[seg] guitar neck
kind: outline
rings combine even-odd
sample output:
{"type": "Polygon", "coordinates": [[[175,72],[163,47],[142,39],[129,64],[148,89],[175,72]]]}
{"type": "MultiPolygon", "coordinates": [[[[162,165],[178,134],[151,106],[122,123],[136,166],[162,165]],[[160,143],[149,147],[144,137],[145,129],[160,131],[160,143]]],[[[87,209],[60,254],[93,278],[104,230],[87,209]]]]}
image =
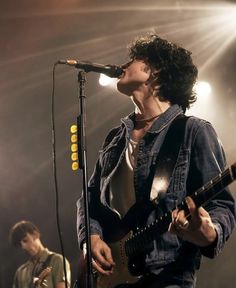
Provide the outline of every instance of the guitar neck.
{"type": "MultiPolygon", "coordinates": [[[[129,238],[125,243],[125,252],[128,257],[137,253],[142,252],[147,250],[148,245],[160,235],[167,231],[170,224],[172,220],[172,211],[168,211],[161,217],[157,219],[153,222],[144,228],[140,229],[129,238]]],[[[234,181],[236,177],[236,163],[232,165],[210,181],[196,191],[191,196],[197,207],[205,205],[211,200],[219,194],[223,189],[234,181]]],[[[189,212],[187,206],[185,199],[177,206],[181,210],[183,210],[188,213],[189,212]]]]}
{"type": "Polygon", "coordinates": [[[192,193],[191,197],[194,201],[197,207],[204,206],[206,206],[208,202],[215,198],[221,191],[235,180],[236,176],[236,163],[235,163],[210,181],[199,189],[193,194],[192,193]]]}

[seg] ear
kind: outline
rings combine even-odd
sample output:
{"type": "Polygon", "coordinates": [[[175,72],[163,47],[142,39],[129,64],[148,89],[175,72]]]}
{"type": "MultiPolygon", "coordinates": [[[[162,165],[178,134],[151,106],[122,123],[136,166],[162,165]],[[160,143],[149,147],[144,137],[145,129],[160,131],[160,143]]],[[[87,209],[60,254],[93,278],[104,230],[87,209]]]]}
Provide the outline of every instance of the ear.
{"type": "Polygon", "coordinates": [[[158,81],[160,72],[160,68],[159,70],[156,70],[152,72],[152,80],[153,78],[152,83],[154,84],[153,88],[154,90],[158,90],[160,88],[161,84],[159,82],[161,81],[158,81]]]}
{"type": "Polygon", "coordinates": [[[160,86],[160,84],[158,82],[159,73],[160,72],[156,71],[151,73],[149,78],[147,82],[144,84],[149,85],[152,87],[153,91],[158,91],[158,90],[160,86]]]}

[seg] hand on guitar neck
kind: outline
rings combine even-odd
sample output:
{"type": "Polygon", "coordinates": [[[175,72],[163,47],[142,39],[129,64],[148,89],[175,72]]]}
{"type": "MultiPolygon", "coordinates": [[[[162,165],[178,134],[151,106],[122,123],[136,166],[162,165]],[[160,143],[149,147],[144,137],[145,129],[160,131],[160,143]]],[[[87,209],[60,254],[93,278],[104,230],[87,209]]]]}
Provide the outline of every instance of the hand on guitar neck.
{"type": "Polygon", "coordinates": [[[194,202],[189,196],[185,200],[189,211],[187,212],[183,210],[175,209],[172,213],[172,222],[169,227],[169,231],[177,235],[183,239],[192,243],[198,246],[203,247],[207,246],[211,244],[215,241],[217,237],[217,233],[214,225],[208,212],[202,207],[197,208],[194,202]]]}
{"type": "Polygon", "coordinates": [[[47,280],[45,278],[51,273],[52,269],[52,267],[48,267],[46,268],[40,273],[38,277],[34,277],[33,281],[34,285],[35,288],[47,287],[47,282],[46,284],[47,280]]]}

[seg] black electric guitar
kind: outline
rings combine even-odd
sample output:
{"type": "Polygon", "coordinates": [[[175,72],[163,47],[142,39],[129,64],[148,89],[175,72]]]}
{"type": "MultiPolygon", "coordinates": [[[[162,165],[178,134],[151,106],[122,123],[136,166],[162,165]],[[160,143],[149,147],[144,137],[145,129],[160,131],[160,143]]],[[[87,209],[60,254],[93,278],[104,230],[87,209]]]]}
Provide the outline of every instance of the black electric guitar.
{"type": "MultiPolygon", "coordinates": [[[[118,222],[117,218],[112,226],[110,221],[109,224],[110,229],[114,229],[110,236],[110,242],[116,242],[108,244],[111,248],[114,261],[115,261],[116,265],[114,269],[114,273],[110,276],[105,276],[99,275],[97,282],[97,287],[102,288],[111,288],[121,283],[131,283],[137,281],[138,277],[142,275],[144,267],[143,264],[143,258],[151,242],[156,239],[162,234],[167,231],[172,219],[172,211],[167,212],[163,216],[147,226],[140,228],[140,229],[135,226],[137,216],[141,208],[143,213],[143,208],[136,204],[129,209],[129,210],[125,217],[118,222]]],[[[236,163],[230,166],[230,167],[207,183],[190,196],[194,201],[197,207],[204,206],[217,195],[227,186],[233,182],[236,178],[236,163]]],[[[183,210],[188,214],[188,208],[184,199],[177,207],[183,210]]],[[[153,210],[153,206],[150,202],[149,208],[147,209],[146,216],[153,210]]]]}

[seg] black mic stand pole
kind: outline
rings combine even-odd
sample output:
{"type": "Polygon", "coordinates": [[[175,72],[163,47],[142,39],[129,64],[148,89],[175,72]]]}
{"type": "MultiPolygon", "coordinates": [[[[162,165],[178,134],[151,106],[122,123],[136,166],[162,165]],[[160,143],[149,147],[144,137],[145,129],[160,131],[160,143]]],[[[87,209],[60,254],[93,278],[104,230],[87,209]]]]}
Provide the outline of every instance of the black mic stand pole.
{"type": "Polygon", "coordinates": [[[80,110],[80,114],[77,119],[77,135],[78,151],[79,167],[83,172],[83,182],[84,204],[85,221],[86,241],[86,245],[87,249],[86,260],[87,267],[86,288],[93,288],[94,286],[93,280],[94,280],[93,276],[92,261],[90,230],[89,206],[88,195],[88,182],[87,159],[87,154],[86,131],[86,105],[85,84],[86,82],[85,71],[79,71],[78,76],[79,88],[80,110]]]}

